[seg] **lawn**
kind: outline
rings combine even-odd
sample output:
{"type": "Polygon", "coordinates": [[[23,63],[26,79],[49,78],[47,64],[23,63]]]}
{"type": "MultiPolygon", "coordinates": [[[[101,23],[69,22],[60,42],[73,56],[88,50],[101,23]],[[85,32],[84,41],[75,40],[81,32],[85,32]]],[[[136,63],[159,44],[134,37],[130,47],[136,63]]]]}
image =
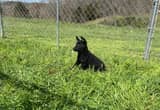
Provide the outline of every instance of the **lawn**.
{"type": "Polygon", "coordinates": [[[133,28],[128,26],[124,27],[117,27],[94,24],[71,24],[61,23],[60,34],[60,48],[56,48],[56,41],[55,24],[54,20],[46,20],[5,18],[4,22],[5,26],[5,35],[8,37],[4,39],[0,39],[0,110],[159,110],[160,106],[160,62],[160,50],[159,25],[155,32],[155,34],[152,45],[151,58],[149,62],[142,60],[147,32],[147,28],[133,28]],[[84,71],[78,68],[70,69],[70,67],[75,63],[77,53],[71,51],[75,43],[75,35],[82,35],[87,39],[89,48],[90,50],[105,62],[107,69],[105,72],[94,72],[91,70],[84,71]]]}

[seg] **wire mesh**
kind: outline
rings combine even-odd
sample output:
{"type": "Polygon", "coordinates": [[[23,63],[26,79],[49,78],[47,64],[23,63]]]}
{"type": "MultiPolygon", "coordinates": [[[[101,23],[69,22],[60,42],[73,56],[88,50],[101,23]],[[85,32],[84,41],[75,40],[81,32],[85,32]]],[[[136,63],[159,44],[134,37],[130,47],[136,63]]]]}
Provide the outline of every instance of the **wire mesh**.
{"type": "Polygon", "coordinates": [[[66,38],[72,37],[74,40],[74,36],[79,35],[81,35],[87,38],[90,42],[91,49],[94,51],[98,51],[100,48],[105,51],[108,51],[108,54],[113,55],[117,55],[137,57],[143,57],[144,49],[147,33],[147,29],[149,21],[150,14],[152,7],[152,0],[147,0],[149,1],[143,0],[61,0],[61,8],[60,13],[61,27],[60,25],[61,34],[62,38],[66,40],[63,41],[69,40],[71,40],[66,38]],[[68,26],[73,27],[72,29],[68,29],[68,26]],[[103,44],[101,45],[96,45],[98,44],[103,44]]]}
{"type": "Polygon", "coordinates": [[[99,18],[110,16],[140,16],[145,15],[150,11],[151,7],[151,0],[146,1],[144,0],[138,1],[140,0],[133,0],[135,1],[127,0],[90,0],[61,0],[61,20],[64,21],[76,22],[81,23],[99,18]]]}
{"type": "MultiPolygon", "coordinates": [[[[143,56],[145,44],[147,33],[147,29],[153,1],[151,0],[91,0],[60,0],[60,12],[59,17],[60,21],[60,25],[59,29],[60,33],[60,42],[62,47],[64,43],[69,46],[74,45],[74,37],[78,35],[82,35],[88,39],[92,48],[96,47],[97,48],[104,48],[105,51],[110,51],[112,50],[111,54],[119,54],[119,50],[121,49],[124,55],[139,56],[143,56]],[[92,40],[92,38],[96,39],[96,43],[97,42],[104,45],[96,46],[95,40],[92,40]],[[73,43],[67,43],[71,41],[73,43]]],[[[9,37],[35,37],[40,38],[51,37],[56,38],[56,28],[57,0],[12,0],[3,0],[3,5],[2,5],[4,20],[4,25],[5,35],[9,37]]],[[[159,38],[158,39],[159,29],[159,18],[158,23],[155,32],[155,38],[153,41],[153,48],[150,52],[155,56],[159,56],[159,50],[156,46],[160,46],[158,42],[159,38]]]]}
{"type": "Polygon", "coordinates": [[[26,1],[14,0],[8,0],[10,1],[4,0],[2,6],[3,10],[4,22],[5,32],[5,36],[11,37],[15,36],[24,37],[34,36],[35,37],[43,37],[41,36],[50,37],[54,37],[55,29],[55,24],[56,8],[56,4],[51,4],[46,1],[34,1],[34,0],[30,2],[26,1]]]}

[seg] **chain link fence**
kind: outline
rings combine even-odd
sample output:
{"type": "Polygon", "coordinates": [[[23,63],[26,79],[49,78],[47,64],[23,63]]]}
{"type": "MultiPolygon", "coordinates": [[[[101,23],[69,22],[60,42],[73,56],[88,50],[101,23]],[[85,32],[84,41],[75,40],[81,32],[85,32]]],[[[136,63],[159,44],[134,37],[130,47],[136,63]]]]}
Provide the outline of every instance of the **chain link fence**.
{"type": "MultiPolygon", "coordinates": [[[[4,32],[6,37],[26,37],[47,38],[51,38],[54,40],[57,36],[61,37],[56,41],[60,40],[60,45],[66,44],[66,42],[70,42],[74,40],[74,37],[80,35],[85,37],[89,40],[92,45],[92,48],[96,47],[99,48],[104,48],[105,51],[110,51],[112,50],[111,54],[119,53],[119,49],[124,50],[124,56],[126,52],[133,56],[142,56],[143,54],[147,33],[147,29],[148,25],[153,2],[152,0],[59,0],[59,7],[57,7],[57,0],[21,0],[3,0],[1,5],[3,10],[4,32]],[[95,39],[97,39],[96,42],[100,42],[107,45],[99,45],[99,47],[96,46],[95,39]],[[59,18],[60,24],[57,22],[56,26],[56,19],[59,18]],[[57,12],[60,14],[57,17],[57,12]],[[56,28],[58,29],[56,35],[56,28]],[[58,25],[60,26],[57,28],[58,25]],[[91,39],[94,38],[94,40],[91,39]]],[[[160,41],[158,37],[159,31],[159,20],[158,20],[155,36],[156,36],[154,40],[152,52],[154,56],[159,56],[159,48],[153,48],[159,46],[158,40],[160,41]]],[[[72,43],[66,45],[73,45],[72,43]]]]}
{"type": "Polygon", "coordinates": [[[32,36],[37,37],[54,37],[50,35],[54,35],[55,31],[55,23],[56,9],[54,5],[56,5],[57,4],[51,5],[53,4],[48,3],[48,1],[43,1],[29,0],[23,1],[25,0],[20,1],[20,0],[5,0],[2,2],[3,16],[4,28],[4,32],[5,36],[10,37],[28,37],[32,36]]]}

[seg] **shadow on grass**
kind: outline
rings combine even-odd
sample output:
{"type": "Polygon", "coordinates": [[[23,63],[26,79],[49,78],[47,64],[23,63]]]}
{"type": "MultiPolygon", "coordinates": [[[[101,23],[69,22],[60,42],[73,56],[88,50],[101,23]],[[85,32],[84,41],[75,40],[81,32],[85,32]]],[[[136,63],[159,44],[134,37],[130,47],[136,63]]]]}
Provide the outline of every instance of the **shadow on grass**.
{"type": "MultiPolygon", "coordinates": [[[[43,103],[47,104],[51,102],[49,101],[58,100],[60,102],[57,106],[56,110],[57,109],[64,109],[62,108],[66,105],[67,106],[76,106],[78,108],[83,108],[91,110],[96,110],[96,108],[89,107],[87,104],[80,104],[74,100],[68,97],[67,94],[60,95],[49,91],[47,88],[48,87],[46,87],[32,83],[25,81],[18,80],[17,78],[10,77],[10,76],[0,71],[0,80],[9,82],[10,83],[14,86],[21,89],[25,90],[32,93],[36,90],[38,90],[41,94],[41,95],[45,96],[47,100],[42,100],[42,101],[41,105],[43,103]]],[[[31,106],[30,104],[29,106],[31,106]]]]}

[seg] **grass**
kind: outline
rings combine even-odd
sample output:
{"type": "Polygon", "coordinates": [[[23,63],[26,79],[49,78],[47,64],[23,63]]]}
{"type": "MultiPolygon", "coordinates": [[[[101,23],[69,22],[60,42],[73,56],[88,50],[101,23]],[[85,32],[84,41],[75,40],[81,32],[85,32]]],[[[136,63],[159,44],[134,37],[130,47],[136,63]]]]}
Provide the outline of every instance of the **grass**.
{"type": "Polygon", "coordinates": [[[82,25],[78,24],[68,24],[62,23],[60,32],[61,36],[60,41],[61,45],[59,49],[56,48],[55,39],[55,29],[54,20],[39,20],[35,19],[29,20],[25,19],[5,18],[4,25],[5,23],[5,30],[7,38],[0,40],[0,110],[68,110],[158,110],[160,107],[160,73],[159,60],[160,40],[159,36],[160,32],[158,31],[159,27],[156,30],[152,48],[151,58],[149,62],[145,62],[142,58],[143,54],[146,36],[146,28],[118,27],[89,24],[82,25]],[[107,67],[107,71],[102,73],[98,72],[94,72],[91,70],[84,71],[77,68],[70,70],[70,68],[74,63],[76,59],[76,53],[71,52],[75,42],[74,36],[81,35],[85,36],[88,41],[88,45],[91,51],[94,53],[104,61],[107,67]]]}

